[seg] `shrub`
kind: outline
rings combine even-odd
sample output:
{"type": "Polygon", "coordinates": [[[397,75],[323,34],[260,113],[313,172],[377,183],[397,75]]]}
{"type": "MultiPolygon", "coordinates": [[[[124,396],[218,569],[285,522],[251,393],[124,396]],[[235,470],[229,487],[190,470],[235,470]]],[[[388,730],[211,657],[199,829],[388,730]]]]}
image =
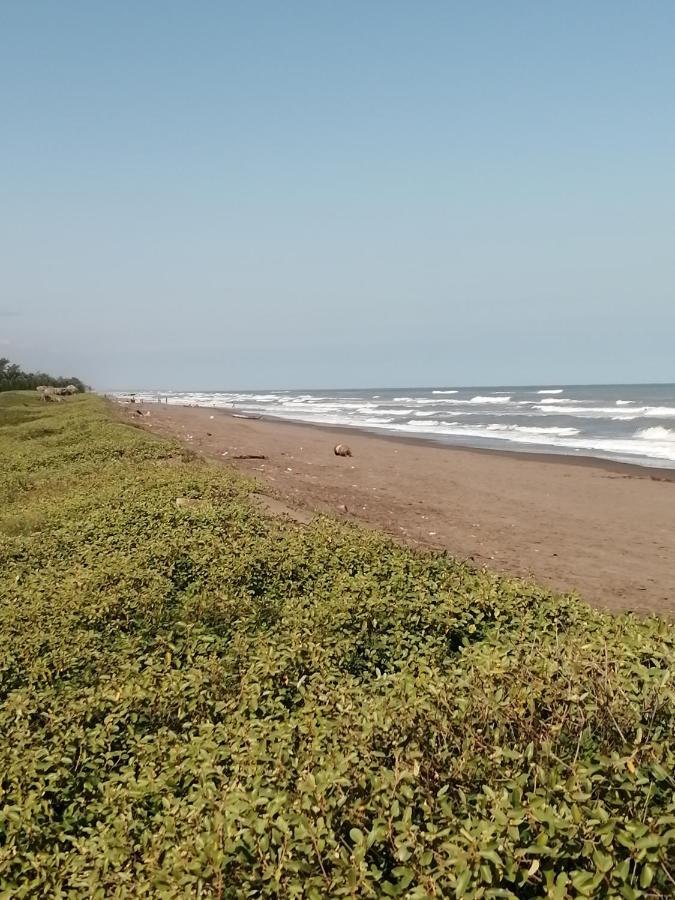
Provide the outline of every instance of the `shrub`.
{"type": "Polygon", "coordinates": [[[307,528],[262,516],[248,501],[251,484],[234,472],[181,457],[180,448],[116,421],[101,399],[89,397],[58,407],[41,407],[36,399],[11,394],[0,408],[1,497],[0,514],[0,896],[169,897],[664,897],[673,895],[675,825],[672,668],[675,659],[672,623],[603,613],[530,584],[477,571],[438,555],[413,553],[369,532],[320,518],[307,528]],[[201,498],[199,505],[176,508],[177,496],[201,498]]]}

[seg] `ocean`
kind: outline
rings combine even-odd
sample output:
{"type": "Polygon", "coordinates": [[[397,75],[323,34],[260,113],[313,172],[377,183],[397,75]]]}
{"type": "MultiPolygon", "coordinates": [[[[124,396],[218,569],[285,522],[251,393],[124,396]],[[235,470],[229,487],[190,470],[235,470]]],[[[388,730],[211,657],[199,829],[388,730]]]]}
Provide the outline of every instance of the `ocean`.
{"type": "Polygon", "coordinates": [[[578,385],[414,388],[306,391],[229,392],[225,391],[189,392],[137,391],[137,399],[154,400],[161,396],[173,404],[233,408],[243,412],[302,422],[356,427],[375,432],[432,439],[443,444],[605,458],[642,465],[675,468],[675,384],[661,385],[578,385]]]}

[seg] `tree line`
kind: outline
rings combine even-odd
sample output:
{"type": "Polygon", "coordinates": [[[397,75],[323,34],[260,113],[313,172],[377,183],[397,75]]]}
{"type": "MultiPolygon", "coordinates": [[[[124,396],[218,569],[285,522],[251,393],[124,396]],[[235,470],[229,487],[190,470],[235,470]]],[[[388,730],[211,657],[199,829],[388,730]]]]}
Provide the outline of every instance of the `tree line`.
{"type": "Polygon", "coordinates": [[[41,385],[57,387],[65,387],[72,384],[81,392],[86,391],[86,385],[79,379],[75,377],[56,377],[43,372],[24,372],[19,365],[12,363],[6,358],[0,358],[0,392],[14,390],[33,390],[41,385]]]}

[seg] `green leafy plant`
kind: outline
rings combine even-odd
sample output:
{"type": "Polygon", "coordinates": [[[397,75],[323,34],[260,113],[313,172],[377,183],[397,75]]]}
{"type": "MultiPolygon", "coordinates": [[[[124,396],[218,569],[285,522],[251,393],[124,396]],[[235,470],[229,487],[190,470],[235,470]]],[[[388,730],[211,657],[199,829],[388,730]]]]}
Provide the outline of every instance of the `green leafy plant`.
{"type": "Polygon", "coordinates": [[[0,897],[445,897],[474,898],[671,897],[675,891],[674,702],[675,629],[668,621],[602,614],[570,596],[555,596],[531,583],[500,577],[435,554],[415,554],[378,535],[320,518],[307,528],[263,516],[248,500],[252,484],[234,472],[183,456],[179,447],[118,421],[102,400],[89,396],[51,407],[26,394],[5,394],[0,402],[0,801],[0,897]],[[177,508],[177,497],[199,498],[200,503],[177,508]]]}

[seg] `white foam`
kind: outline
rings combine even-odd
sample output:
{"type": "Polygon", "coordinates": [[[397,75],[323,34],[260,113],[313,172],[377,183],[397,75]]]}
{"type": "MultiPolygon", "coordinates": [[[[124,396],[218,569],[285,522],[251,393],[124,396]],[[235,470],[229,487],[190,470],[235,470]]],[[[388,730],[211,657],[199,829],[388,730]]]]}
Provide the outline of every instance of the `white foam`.
{"type": "MultiPolygon", "coordinates": [[[[360,412],[365,411],[374,416],[404,417],[408,417],[410,414],[410,410],[406,409],[401,410],[387,407],[383,407],[374,409],[369,409],[364,407],[357,410],[360,412]]],[[[434,415],[433,411],[426,413],[420,413],[418,412],[412,414],[416,415],[434,415]]]]}
{"type": "Polygon", "coordinates": [[[553,427],[549,428],[533,426],[506,425],[494,423],[483,426],[468,426],[455,421],[446,421],[435,419],[429,419],[422,422],[397,423],[392,429],[398,432],[410,432],[422,434],[461,435],[468,437],[497,438],[508,440],[544,444],[549,443],[551,438],[560,438],[571,437],[580,433],[574,428],[553,427]]]}
{"type": "Polygon", "coordinates": [[[468,400],[460,400],[453,398],[449,398],[407,397],[394,397],[392,402],[403,403],[413,407],[428,405],[438,406],[443,405],[449,405],[453,406],[459,404],[467,404],[473,402],[468,400]]]}
{"type": "Polygon", "coordinates": [[[662,441],[675,442],[675,430],[670,429],[660,426],[655,426],[642,429],[636,433],[636,437],[644,440],[655,441],[662,441]]]}
{"type": "Polygon", "coordinates": [[[592,455],[602,455],[629,461],[640,461],[653,464],[660,462],[675,462],[675,441],[671,438],[656,440],[637,437],[623,440],[619,439],[595,438],[591,436],[583,436],[579,433],[567,433],[568,429],[561,429],[562,433],[543,433],[534,427],[530,429],[523,426],[502,427],[497,425],[481,427],[462,426],[460,423],[431,420],[423,422],[404,424],[392,429],[397,432],[411,432],[433,436],[463,437],[477,439],[501,440],[528,445],[534,445],[562,450],[586,453],[592,455]]]}
{"type": "MultiPolygon", "coordinates": [[[[339,394],[331,392],[304,393],[274,392],[136,391],[136,400],[157,400],[160,396],[175,405],[234,408],[242,412],[255,412],[284,419],[319,424],[358,426],[395,433],[444,437],[449,441],[479,444],[486,441],[497,447],[503,442],[565,452],[606,456],[646,464],[675,464],[675,409],[671,395],[660,394],[667,405],[647,405],[648,401],[624,400],[581,400],[558,396],[564,389],[538,389],[541,398],[519,399],[528,395],[505,391],[459,399],[454,389],[440,389],[395,397],[358,392],[339,394]],[[621,424],[636,420],[640,420],[631,435],[621,424]],[[550,416],[557,417],[554,427],[550,416]],[[577,420],[579,428],[572,427],[577,420]]],[[[129,392],[119,392],[116,396],[129,397],[129,392]]]]}
{"type": "Polygon", "coordinates": [[[622,439],[595,439],[589,438],[579,442],[578,449],[599,451],[607,455],[626,460],[631,460],[638,457],[643,461],[660,461],[675,462],[675,442],[669,439],[661,441],[651,440],[644,440],[639,438],[620,440],[622,439]]]}
{"type": "Polygon", "coordinates": [[[579,430],[572,427],[548,427],[530,426],[510,425],[496,424],[487,425],[487,430],[496,432],[501,431],[509,433],[537,435],[566,436],[571,436],[579,434],[579,430]]]}
{"type": "Polygon", "coordinates": [[[610,407],[588,406],[565,406],[563,410],[557,410],[546,404],[535,404],[533,408],[545,413],[555,413],[559,415],[595,418],[611,418],[617,421],[624,419],[629,420],[637,416],[651,418],[675,418],[675,407],[659,407],[647,406],[626,408],[623,412],[615,406],[610,407]]]}
{"type": "MultiPolygon", "coordinates": [[[[572,406],[565,404],[563,410],[554,404],[543,402],[540,404],[534,404],[533,409],[544,413],[551,414],[569,416],[577,416],[595,418],[603,418],[614,417],[621,418],[621,413],[616,406],[608,407],[586,406],[572,406]]],[[[626,411],[626,415],[633,415],[639,410],[636,408],[632,408],[626,411]]]]}

